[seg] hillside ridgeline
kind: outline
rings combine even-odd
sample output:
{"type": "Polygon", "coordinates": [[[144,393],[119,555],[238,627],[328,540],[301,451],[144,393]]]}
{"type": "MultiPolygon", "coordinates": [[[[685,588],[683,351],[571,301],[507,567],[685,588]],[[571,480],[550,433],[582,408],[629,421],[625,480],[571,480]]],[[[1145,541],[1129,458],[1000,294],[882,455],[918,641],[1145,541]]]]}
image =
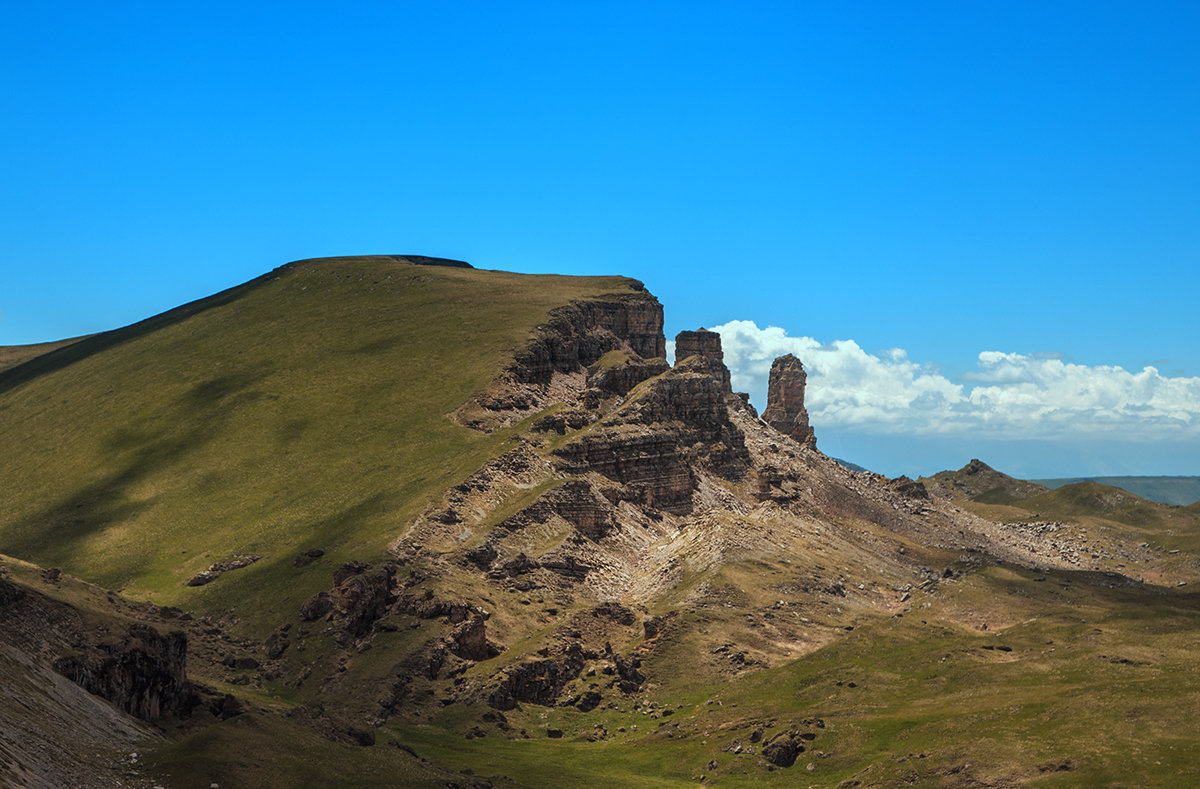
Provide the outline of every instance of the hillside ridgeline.
{"type": "MultiPolygon", "coordinates": [[[[394,783],[425,786],[693,785],[699,777],[732,786],[816,784],[1014,784],[1067,772],[1075,783],[1184,774],[1186,759],[1131,751],[1129,739],[1164,741],[1196,723],[1193,704],[1150,713],[1145,692],[1200,693],[1183,633],[1200,617],[1186,584],[1200,580],[1199,546],[1172,547],[1185,522],[1128,524],[1141,511],[1114,505],[1126,520],[1049,519],[1052,492],[972,462],[965,470],[918,481],[849,470],[820,452],[805,410],[803,364],[786,356],[773,369],[765,421],[731,385],[716,333],[681,333],[674,367],[665,362],[662,307],[635,279],[520,276],[386,256],[301,261],[83,354],[22,372],[0,395],[0,441],[22,450],[0,464],[0,487],[13,495],[0,520],[0,550],[122,592],[88,597],[108,617],[109,645],[187,640],[186,701],[137,706],[166,739],[146,755],[144,771],[175,786],[394,783]],[[1105,738],[1075,724],[1099,712],[1122,725],[1105,738]]],[[[21,647],[86,685],[104,659],[83,629],[64,641],[49,636],[21,647]]]]}

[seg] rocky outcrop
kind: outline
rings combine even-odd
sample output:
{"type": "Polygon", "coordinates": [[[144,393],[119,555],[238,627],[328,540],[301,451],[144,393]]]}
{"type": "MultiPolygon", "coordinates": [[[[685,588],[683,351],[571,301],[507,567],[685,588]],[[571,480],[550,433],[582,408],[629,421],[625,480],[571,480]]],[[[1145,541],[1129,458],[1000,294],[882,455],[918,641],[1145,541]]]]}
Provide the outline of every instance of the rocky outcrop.
{"type": "Polygon", "coordinates": [[[182,631],[176,631],[163,635],[148,625],[131,625],[121,638],[99,643],[82,651],[62,657],[54,662],[54,669],[92,693],[106,699],[119,708],[139,718],[150,720],[189,711],[193,695],[186,678],[187,637],[182,631]]]}
{"type": "MultiPolygon", "coordinates": [[[[436,651],[447,652],[465,660],[484,660],[499,654],[503,649],[487,639],[486,624],[488,614],[472,604],[438,598],[430,588],[419,594],[403,592],[397,578],[397,567],[389,563],[377,568],[362,562],[348,562],[335,572],[333,588],[328,592],[318,592],[300,606],[301,619],[312,621],[325,616],[347,635],[362,639],[374,630],[394,630],[396,626],[379,622],[389,616],[405,614],[422,619],[446,618],[447,623],[457,626],[441,639],[436,651]]],[[[438,657],[433,671],[435,675],[444,657],[438,657]]]]}
{"type": "Polygon", "coordinates": [[[710,360],[694,355],[640,390],[637,396],[604,422],[604,426],[554,451],[564,470],[579,473],[593,471],[619,483],[623,487],[604,491],[611,501],[628,501],[674,514],[686,514],[692,511],[692,495],[697,485],[694,466],[701,465],[730,478],[739,476],[749,464],[743,433],[730,422],[723,384],[710,373],[710,360]]]}
{"type": "Polygon", "coordinates": [[[607,397],[626,395],[640,383],[668,371],[671,367],[664,358],[658,357],[642,359],[626,355],[615,360],[608,358],[614,354],[608,354],[588,369],[588,389],[584,392],[585,406],[594,410],[607,397]]]}
{"type": "MultiPolygon", "coordinates": [[[[662,366],[640,364],[646,360],[665,358],[662,305],[635,280],[630,292],[614,293],[572,302],[551,311],[547,322],[536,327],[531,340],[514,354],[513,360],[506,369],[482,394],[456,411],[453,416],[460,424],[486,432],[512,424],[535,410],[578,398],[591,372],[600,373],[595,383],[610,390],[618,390],[649,375],[662,366]],[[588,369],[612,352],[626,355],[633,366],[618,373],[608,373],[609,364],[602,364],[595,372],[588,369]]],[[[604,398],[606,389],[591,387],[589,401],[594,405],[604,398]]],[[[571,422],[541,424],[541,429],[566,430],[571,422]]]]}
{"type": "Polygon", "coordinates": [[[235,554],[226,560],[212,564],[208,569],[194,575],[185,584],[192,587],[205,585],[215,580],[223,573],[244,568],[260,560],[261,556],[249,554],[235,554]]]}
{"type": "Polygon", "coordinates": [[[500,524],[499,528],[508,531],[515,531],[533,523],[544,523],[556,514],[571,523],[579,533],[593,540],[599,540],[609,533],[615,525],[613,507],[607,499],[595,491],[590,484],[582,480],[570,480],[544,494],[536,502],[500,524]]]}
{"type": "Polygon", "coordinates": [[[692,357],[699,357],[707,361],[710,372],[721,383],[721,390],[725,393],[732,393],[730,373],[723,360],[723,353],[720,334],[701,328],[695,331],[683,331],[676,335],[675,350],[676,366],[692,357]]]}
{"type": "Polygon", "coordinates": [[[444,639],[445,646],[456,656],[466,660],[479,661],[486,660],[499,654],[499,649],[486,638],[486,624],[483,616],[476,614],[471,619],[462,623],[444,639]]]}
{"type": "Polygon", "coordinates": [[[615,501],[631,501],[644,506],[676,514],[686,514],[692,511],[692,494],[696,486],[696,479],[677,432],[624,431],[606,431],[585,436],[555,451],[565,470],[580,473],[594,471],[620,484],[623,488],[606,491],[615,501]]]}
{"type": "Polygon", "coordinates": [[[333,622],[357,638],[366,635],[375,621],[383,617],[395,600],[397,587],[395,566],[388,564],[370,573],[362,563],[348,563],[334,574],[334,585],[331,595],[333,622]]]}
{"type": "Polygon", "coordinates": [[[498,683],[487,695],[486,703],[495,709],[508,710],[515,708],[520,703],[531,703],[546,706],[553,705],[562,693],[567,684],[579,676],[585,664],[585,657],[582,647],[571,643],[560,657],[529,661],[513,666],[500,676],[498,683]]]}
{"type": "Polygon", "coordinates": [[[775,360],[770,371],[768,387],[767,406],[761,417],[770,426],[800,443],[815,446],[815,438],[809,424],[809,417],[804,403],[806,379],[806,373],[800,360],[789,353],[775,360]]]}
{"type": "Polygon", "coordinates": [[[300,610],[300,616],[305,621],[315,621],[327,615],[333,608],[333,602],[332,598],[328,592],[322,591],[313,595],[302,604],[300,610]]]}
{"type": "Polygon", "coordinates": [[[928,490],[922,482],[913,480],[903,475],[888,482],[889,487],[904,496],[910,498],[927,500],[930,498],[928,490]]]}
{"type": "Polygon", "coordinates": [[[592,365],[609,352],[626,348],[643,359],[665,357],[665,339],[662,332],[663,322],[662,305],[644,289],[639,292],[624,294],[614,294],[584,301],[578,301],[552,311],[549,322],[538,327],[534,339],[518,353],[508,371],[517,382],[532,384],[548,384],[555,372],[566,373],[575,372],[592,365]]]}
{"type": "Polygon", "coordinates": [[[133,716],[147,720],[191,711],[196,696],[186,677],[187,636],[179,630],[163,635],[149,625],[117,620],[98,626],[74,607],[24,586],[0,578],[0,640],[36,657],[61,675],[133,716]],[[120,630],[126,628],[121,636],[110,635],[110,629],[120,630]]]}
{"type": "Polygon", "coordinates": [[[815,735],[810,732],[801,732],[794,730],[788,730],[772,737],[763,745],[762,752],[763,758],[770,763],[780,767],[791,767],[795,763],[797,756],[805,751],[805,742],[815,739],[815,735]]]}

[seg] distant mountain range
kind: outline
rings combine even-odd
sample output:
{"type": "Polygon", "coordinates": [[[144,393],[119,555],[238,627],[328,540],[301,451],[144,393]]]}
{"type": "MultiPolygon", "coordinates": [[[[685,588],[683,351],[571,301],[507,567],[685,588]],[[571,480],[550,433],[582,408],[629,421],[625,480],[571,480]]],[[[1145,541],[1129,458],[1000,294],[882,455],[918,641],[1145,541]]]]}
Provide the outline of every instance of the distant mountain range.
{"type": "Polygon", "coordinates": [[[1029,481],[1054,489],[1080,482],[1094,482],[1123,489],[1140,497],[1172,505],[1183,506],[1200,501],[1200,476],[1110,476],[1108,477],[1089,477],[1038,479],[1029,481]]]}

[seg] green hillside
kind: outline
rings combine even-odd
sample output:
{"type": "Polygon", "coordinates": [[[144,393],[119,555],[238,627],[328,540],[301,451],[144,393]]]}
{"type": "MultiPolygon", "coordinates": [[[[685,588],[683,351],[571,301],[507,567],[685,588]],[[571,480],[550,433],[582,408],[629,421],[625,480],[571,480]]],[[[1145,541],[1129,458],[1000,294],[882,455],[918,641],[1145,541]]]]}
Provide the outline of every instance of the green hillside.
{"type": "Polygon", "coordinates": [[[388,256],[306,260],[135,325],[34,353],[0,373],[0,572],[30,594],[72,605],[106,646],[128,621],[188,632],[187,677],[211,699],[233,698],[239,709],[158,720],[165,739],[143,748],[145,769],[167,787],[252,786],[742,786],[1126,786],[1195,784],[1200,685],[1193,654],[1200,617],[1200,504],[1174,508],[1091,482],[1051,489],[1006,475],[979,461],[923,480],[930,495],[843,466],[774,432],[695,360],[667,371],[619,350],[574,373],[550,415],[484,434],[449,418],[493,382],[550,311],[573,300],[641,289],[633,279],[534,276],[424,265],[388,256]],[[187,586],[188,578],[239,553],[262,558],[205,586],[187,586]],[[695,482],[690,514],[658,509],[652,496],[695,482]],[[594,449],[597,464],[573,470],[559,449],[594,449]],[[320,560],[297,567],[298,553],[320,548],[320,560]],[[792,761],[770,752],[790,743],[792,761]]]}
{"type": "Polygon", "coordinates": [[[124,329],[90,338],[0,373],[0,445],[22,449],[1,459],[0,551],[66,570],[134,597],[211,609],[238,606],[253,621],[256,597],[297,601],[328,577],[298,578],[291,561],[299,550],[320,547],[333,555],[376,554],[436,495],[503,449],[506,432],[487,435],[456,425],[445,416],[487,385],[550,309],[575,298],[631,289],[632,279],[540,276],[416,265],[386,257],[351,257],[296,262],[247,284],[124,329]],[[261,555],[263,560],[208,587],[185,587],[190,576],[235,553],[261,555]]]}
{"type": "Polygon", "coordinates": [[[57,341],[27,345],[7,346],[0,346],[0,373],[8,369],[25,363],[33,359],[82,340],[87,337],[77,337],[57,341]]]}
{"type": "Polygon", "coordinates": [[[1200,476],[1113,476],[1107,477],[1063,478],[1031,480],[1036,483],[1053,489],[1081,482],[1093,482],[1122,489],[1146,499],[1179,506],[1184,506],[1200,501],[1200,476]]]}

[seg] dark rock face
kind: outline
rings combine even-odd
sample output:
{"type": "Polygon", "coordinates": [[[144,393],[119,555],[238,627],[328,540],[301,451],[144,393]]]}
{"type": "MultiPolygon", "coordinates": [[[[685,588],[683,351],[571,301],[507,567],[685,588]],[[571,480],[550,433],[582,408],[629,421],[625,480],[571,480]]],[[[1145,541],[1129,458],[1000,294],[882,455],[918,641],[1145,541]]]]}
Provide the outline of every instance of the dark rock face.
{"type": "Polygon", "coordinates": [[[629,294],[616,294],[591,300],[575,302],[552,311],[549,322],[539,327],[537,334],[527,347],[517,353],[509,372],[519,383],[548,384],[554,372],[570,373],[592,365],[608,352],[626,347],[643,359],[665,357],[665,339],[662,333],[663,315],[661,304],[646,291],[629,294]]]}
{"type": "MultiPolygon", "coordinates": [[[[536,502],[499,524],[499,528],[509,531],[515,531],[533,523],[544,523],[554,515],[558,515],[573,525],[579,533],[593,540],[600,539],[611,531],[615,524],[611,502],[594,491],[591,485],[582,480],[571,480],[540,497],[536,502]]],[[[480,555],[481,560],[487,551],[486,547],[480,555]]],[[[492,555],[489,562],[497,557],[492,555]]]]}
{"type": "Polygon", "coordinates": [[[405,613],[424,619],[438,618],[443,616],[447,617],[450,623],[455,624],[465,621],[472,615],[481,613],[478,609],[467,603],[447,601],[433,596],[430,590],[423,596],[408,594],[401,594],[395,600],[394,611],[398,613],[405,613]]]}
{"type": "Polygon", "coordinates": [[[298,568],[306,566],[325,555],[323,549],[311,549],[302,552],[294,558],[293,565],[298,568]]]}
{"type": "Polygon", "coordinates": [[[732,393],[729,369],[724,365],[720,334],[702,328],[695,331],[682,331],[676,337],[676,346],[675,351],[676,365],[696,355],[708,361],[710,371],[721,384],[721,392],[732,393]]]}
{"type": "Polygon", "coordinates": [[[772,764],[782,767],[790,767],[795,763],[797,756],[805,750],[802,737],[794,731],[787,731],[779,734],[772,738],[762,749],[762,757],[772,764]]]}
{"type": "Polygon", "coordinates": [[[25,590],[1,578],[0,579],[0,611],[8,606],[19,602],[25,599],[26,595],[25,590]]]}
{"type": "Polygon", "coordinates": [[[320,592],[310,597],[301,605],[300,612],[301,618],[305,621],[314,621],[328,614],[333,609],[333,601],[328,592],[320,592]]]}
{"type": "Polygon", "coordinates": [[[447,638],[447,646],[453,654],[464,659],[476,661],[486,660],[498,654],[494,647],[487,641],[485,621],[482,616],[476,615],[471,619],[459,625],[447,638]]]}
{"type": "Polygon", "coordinates": [[[922,482],[913,480],[903,475],[887,483],[890,487],[905,496],[910,498],[927,500],[930,498],[928,490],[922,482]]]}
{"type": "Polygon", "coordinates": [[[395,576],[396,568],[389,564],[373,572],[366,572],[364,568],[348,576],[344,573],[357,568],[347,565],[335,574],[335,586],[331,598],[334,622],[356,637],[366,634],[374,622],[384,616],[394,599],[397,585],[395,576]]]}
{"type": "Polygon", "coordinates": [[[186,680],[187,636],[179,630],[162,636],[152,626],[132,625],[120,639],[96,645],[80,653],[59,658],[54,664],[54,669],[92,693],[108,700],[118,707],[137,717],[149,720],[182,713],[189,709],[193,694],[186,680]]]}
{"type": "Polygon", "coordinates": [[[668,371],[670,367],[664,358],[657,357],[648,359],[629,359],[624,363],[601,369],[589,369],[588,384],[591,391],[584,394],[588,407],[594,408],[604,396],[623,396],[644,381],[668,371]]]}
{"type": "Polygon", "coordinates": [[[562,656],[556,659],[535,660],[516,665],[501,677],[499,685],[485,698],[488,705],[496,709],[507,710],[515,708],[518,703],[531,703],[549,706],[554,704],[568,683],[578,677],[584,666],[583,650],[576,644],[571,644],[562,656]]]}
{"type": "Polygon", "coordinates": [[[767,406],[762,415],[763,420],[772,427],[799,442],[815,446],[815,438],[809,424],[809,416],[804,404],[806,376],[802,363],[794,356],[789,354],[775,359],[770,372],[767,406]]]}
{"type": "Polygon", "coordinates": [[[603,433],[586,436],[556,451],[568,470],[580,472],[595,471],[623,485],[624,489],[612,492],[615,500],[631,501],[675,514],[686,514],[692,511],[692,493],[696,486],[695,478],[676,434],[665,433],[603,433]]]}
{"type": "Polygon", "coordinates": [[[561,435],[570,430],[576,430],[591,424],[596,417],[584,410],[566,408],[541,418],[533,424],[532,429],[538,432],[555,432],[561,435]]]}

